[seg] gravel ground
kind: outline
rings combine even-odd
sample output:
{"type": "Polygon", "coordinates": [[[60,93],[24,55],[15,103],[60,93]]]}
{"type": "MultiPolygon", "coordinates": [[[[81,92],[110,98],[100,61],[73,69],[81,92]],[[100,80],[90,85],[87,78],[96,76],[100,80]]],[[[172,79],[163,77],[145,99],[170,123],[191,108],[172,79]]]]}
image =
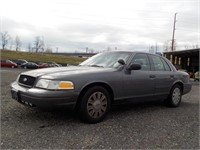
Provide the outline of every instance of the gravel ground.
{"type": "Polygon", "coordinates": [[[114,106],[111,111],[103,122],[96,124],[88,124],[82,123],[76,115],[70,110],[60,110],[49,112],[45,112],[38,109],[32,109],[19,104],[11,99],[9,84],[14,81],[19,73],[24,70],[18,69],[2,69],[1,72],[1,149],[78,149],[82,148],[89,149],[99,149],[104,148],[121,149],[119,148],[128,149],[199,149],[199,84],[197,83],[193,84],[192,91],[183,97],[181,106],[177,108],[168,108],[164,106],[162,102],[156,102],[141,104],[135,104],[119,106],[114,106]]]}

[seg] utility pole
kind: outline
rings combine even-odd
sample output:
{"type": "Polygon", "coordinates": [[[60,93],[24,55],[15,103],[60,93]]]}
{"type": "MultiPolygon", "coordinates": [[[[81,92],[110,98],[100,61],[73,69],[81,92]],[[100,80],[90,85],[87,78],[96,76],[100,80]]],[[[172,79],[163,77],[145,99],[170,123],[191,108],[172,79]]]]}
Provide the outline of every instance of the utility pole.
{"type": "Polygon", "coordinates": [[[172,37],[172,46],[171,50],[174,51],[174,39],[175,33],[176,27],[175,29],[176,24],[176,20],[177,22],[176,17],[177,13],[175,13],[174,18],[173,32],[172,37]]]}

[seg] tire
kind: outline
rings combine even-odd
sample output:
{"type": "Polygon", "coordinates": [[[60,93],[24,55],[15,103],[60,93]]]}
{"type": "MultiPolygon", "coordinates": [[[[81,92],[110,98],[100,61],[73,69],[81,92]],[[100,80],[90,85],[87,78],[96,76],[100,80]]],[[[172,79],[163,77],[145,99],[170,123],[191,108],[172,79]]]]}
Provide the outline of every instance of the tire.
{"type": "Polygon", "coordinates": [[[99,86],[95,86],[86,91],[86,92],[83,96],[82,101],[81,99],[79,110],[79,114],[81,118],[84,122],[91,123],[96,123],[102,121],[106,116],[110,108],[111,102],[111,98],[107,90],[103,87],[99,86]]]}
{"type": "Polygon", "coordinates": [[[24,65],[24,69],[27,69],[26,65],[25,67],[24,65]]]}
{"type": "Polygon", "coordinates": [[[180,105],[182,96],[182,89],[180,85],[176,84],[172,87],[172,88],[168,97],[165,101],[165,105],[169,107],[178,107],[180,105]]]}

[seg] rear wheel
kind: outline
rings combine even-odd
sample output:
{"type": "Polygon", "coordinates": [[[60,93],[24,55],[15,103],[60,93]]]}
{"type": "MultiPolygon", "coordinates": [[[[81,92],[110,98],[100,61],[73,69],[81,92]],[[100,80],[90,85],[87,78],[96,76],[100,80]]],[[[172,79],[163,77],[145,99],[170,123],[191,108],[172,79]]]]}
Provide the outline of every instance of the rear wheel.
{"type": "Polygon", "coordinates": [[[110,107],[111,99],[109,94],[107,90],[103,87],[99,86],[94,86],[96,87],[91,88],[88,90],[87,90],[82,99],[80,105],[79,109],[80,115],[83,121],[90,123],[96,123],[102,121],[105,117],[108,112],[110,107]]]}
{"type": "Polygon", "coordinates": [[[180,85],[177,84],[173,86],[171,90],[170,94],[166,100],[165,99],[165,104],[170,107],[178,107],[180,104],[182,96],[182,89],[180,85]]]}

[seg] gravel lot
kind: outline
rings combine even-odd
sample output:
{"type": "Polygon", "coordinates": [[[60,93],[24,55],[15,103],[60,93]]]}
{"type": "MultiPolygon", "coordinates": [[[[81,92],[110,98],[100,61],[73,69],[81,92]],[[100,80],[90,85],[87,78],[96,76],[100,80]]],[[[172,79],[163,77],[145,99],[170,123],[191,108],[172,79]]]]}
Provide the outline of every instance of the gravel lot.
{"type": "Polygon", "coordinates": [[[82,123],[76,115],[70,110],[60,110],[49,112],[45,112],[38,109],[32,109],[19,104],[11,99],[9,84],[15,80],[18,74],[25,70],[19,69],[1,69],[1,148],[4,149],[77,149],[84,148],[88,149],[101,148],[109,149],[107,148],[118,149],[120,148],[127,149],[199,149],[199,83],[194,83],[191,92],[183,97],[181,106],[177,108],[168,108],[163,105],[162,102],[156,102],[141,104],[135,104],[119,106],[114,106],[108,116],[103,122],[96,124],[88,124],[82,123]]]}

